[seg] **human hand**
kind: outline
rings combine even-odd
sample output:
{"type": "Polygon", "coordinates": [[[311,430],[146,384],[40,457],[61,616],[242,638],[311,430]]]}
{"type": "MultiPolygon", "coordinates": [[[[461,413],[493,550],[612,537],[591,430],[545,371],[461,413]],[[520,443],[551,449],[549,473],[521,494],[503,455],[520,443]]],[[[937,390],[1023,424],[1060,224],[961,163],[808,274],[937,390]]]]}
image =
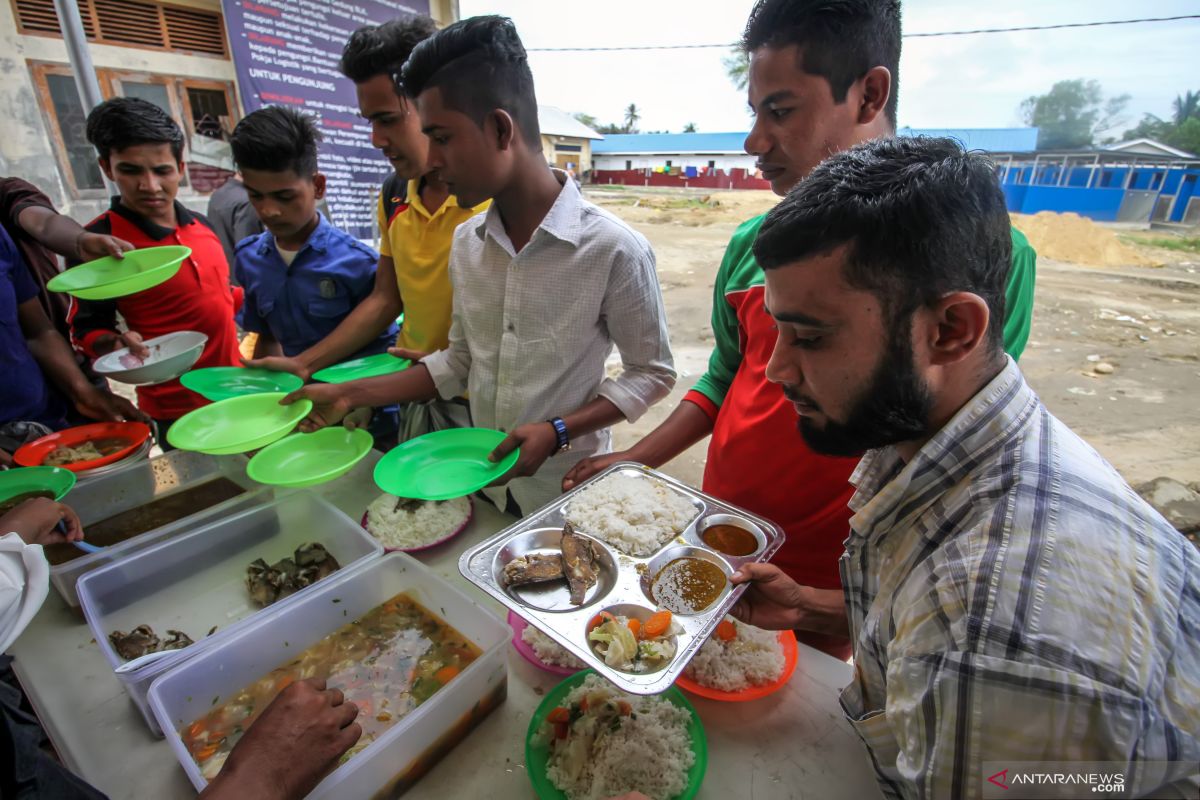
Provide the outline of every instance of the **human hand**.
{"type": "Polygon", "coordinates": [[[150,417],[138,409],[127,399],[111,393],[101,391],[89,383],[86,388],[75,398],[74,404],[79,413],[89,418],[104,421],[134,420],[149,423],[150,417]]]}
{"type": "Polygon", "coordinates": [[[276,356],[269,356],[255,359],[242,359],[243,366],[250,368],[258,368],[272,371],[289,373],[297,376],[306,381],[310,379],[312,370],[296,357],[276,356]]]}
{"type": "Polygon", "coordinates": [[[430,353],[409,349],[396,347],[392,347],[387,350],[388,354],[401,359],[407,359],[415,363],[419,362],[430,353]]]}
{"type": "Polygon", "coordinates": [[[790,578],[778,567],[768,563],[748,563],[739,568],[731,577],[731,584],[750,583],[748,587],[730,612],[738,620],[757,627],[770,630],[787,630],[797,628],[806,605],[802,586],[790,578]]]}
{"type": "Polygon", "coordinates": [[[114,236],[88,232],[83,232],[76,241],[77,256],[82,260],[89,261],[108,256],[123,258],[124,253],[135,249],[134,245],[129,242],[114,236]]]}
{"type": "Polygon", "coordinates": [[[324,680],[308,679],[293,683],[280,692],[251,726],[233,749],[218,775],[201,795],[206,800],[249,797],[279,800],[305,797],[336,766],[339,758],[358,741],[362,732],[361,726],[354,721],[359,709],[354,703],[347,703],[342,692],[335,688],[327,688],[324,680]]]}
{"type": "Polygon", "coordinates": [[[622,451],[585,458],[575,464],[565,475],[562,484],[562,491],[567,491],[619,461],[631,460],[628,451],[622,451]]]}
{"type": "Polygon", "coordinates": [[[498,463],[516,449],[520,447],[520,454],[514,466],[506,473],[489,485],[495,486],[502,485],[514,478],[532,476],[555,451],[557,444],[557,435],[553,426],[546,422],[522,425],[513,430],[488,456],[490,462],[498,463]]]}
{"type": "Polygon", "coordinates": [[[5,467],[9,467],[13,464],[12,458],[12,454],[0,447],[0,466],[5,467]]]}
{"type": "Polygon", "coordinates": [[[142,336],[138,332],[130,331],[123,334],[111,334],[98,338],[95,348],[97,352],[103,355],[121,348],[127,347],[132,355],[138,358],[143,359],[150,355],[150,349],[144,345],[142,336]]]}
{"type": "Polygon", "coordinates": [[[360,428],[364,429],[368,428],[374,415],[374,408],[366,406],[353,409],[342,421],[343,426],[348,430],[352,431],[360,428]]]}
{"type": "Polygon", "coordinates": [[[290,393],[280,400],[280,405],[289,405],[301,399],[309,399],[313,404],[312,410],[299,425],[300,431],[308,433],[337,424],[355,408],[345,397],[341,388],[335,384],[310,384],[290,393]]]}
{"type": "Polygon", "coordinates": [[[26,544],[48,545],[83,540],[83,530],[80,520],[72,508],[48,498],[33,498],[22,503],[9,512],[0,517],[0,535],[15,531],[26,544]],[[60,521],[65,522],[66,534],[58,528],[60,521]]]}

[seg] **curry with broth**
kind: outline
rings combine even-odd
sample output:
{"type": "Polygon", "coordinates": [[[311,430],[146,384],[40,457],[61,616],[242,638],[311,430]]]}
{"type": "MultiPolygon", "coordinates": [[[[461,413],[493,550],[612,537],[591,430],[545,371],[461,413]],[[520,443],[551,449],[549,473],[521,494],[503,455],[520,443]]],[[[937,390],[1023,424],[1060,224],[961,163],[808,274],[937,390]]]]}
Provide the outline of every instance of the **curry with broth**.
{"type": "Polygon", "coordinates": [[[363,749],[458,675],[482,653],[479,648],[403,592],[319,641],[291,661],[275,669],[181,731],[183,742],[208,781],[213,779],[244,732],[279,692],[298,679],[320,678],[344,693],[346,701],[359,706],[358,722],[364,731],[358,742],[342,757],[341,764],[363,749]]]}
{"type": "MultiPolygon", "coordinates": [[[[85,542],[99,546],[110,546],[179,520],[246,492],[245,488],[226,478],[219,478],[185,490],[164,496],[101,521],[84,525],[85,542]]],[[[70,544],[57,544],[44,547],[45,556],[52,565],[62,564],[88,554],[70,544]]]]}

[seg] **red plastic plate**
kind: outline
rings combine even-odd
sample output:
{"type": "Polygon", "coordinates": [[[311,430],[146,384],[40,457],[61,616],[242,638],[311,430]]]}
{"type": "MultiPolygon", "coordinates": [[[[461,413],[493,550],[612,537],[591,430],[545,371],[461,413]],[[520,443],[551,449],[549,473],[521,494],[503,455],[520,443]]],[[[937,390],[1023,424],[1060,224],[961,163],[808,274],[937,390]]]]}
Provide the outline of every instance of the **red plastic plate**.
{"type": "Polygon", "coordinates": [[[81,472],[114,463],[128,457],[145,443],[151,432],[146,424],[139,422],[104,422],[69,428],[45,436],[21,446],[13,455],[13,460],[21,466],[42,466],[45,458],[58,448],[80,446],[90,441],[121,439],[126,443],[121,449],[101,458],[61,466],[71,472],[81,472]]]}

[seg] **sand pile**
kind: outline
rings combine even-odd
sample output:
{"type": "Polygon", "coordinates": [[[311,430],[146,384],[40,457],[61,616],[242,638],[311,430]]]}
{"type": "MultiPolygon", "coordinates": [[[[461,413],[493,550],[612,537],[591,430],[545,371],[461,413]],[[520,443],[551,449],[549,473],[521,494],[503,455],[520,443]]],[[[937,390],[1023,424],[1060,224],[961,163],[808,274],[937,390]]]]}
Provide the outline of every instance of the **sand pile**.
{"type": "Polygon", "coordinates": [[[1013,225],[1027,237],[1039,256],[1061,261],[1094,266],[1160,266],[1155,260],[1144,255],[1118,239],[1115,233],[1078,214],[1043,211],[1031,216],[1016,214],[1011,215],[1013,225]]]}

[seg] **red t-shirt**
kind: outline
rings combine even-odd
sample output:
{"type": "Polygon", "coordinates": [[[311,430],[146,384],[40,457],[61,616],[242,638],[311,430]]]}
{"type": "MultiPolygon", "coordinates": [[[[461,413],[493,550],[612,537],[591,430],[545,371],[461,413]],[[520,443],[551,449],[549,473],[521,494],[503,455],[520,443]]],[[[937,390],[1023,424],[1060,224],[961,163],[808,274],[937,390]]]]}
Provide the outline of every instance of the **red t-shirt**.
{"type": "MultiPolygon", "coordinates": [[[[129,329],[148,339],[187,329],[208,335],[208,342],[195,368],[237,365],[239,361],[238,342],[234,316],[241,299],[240,289],[230,289],[228,266],[222,245],[206,219],[175,202],[176,228],[162,227],[124,206],[117,198],[110,209],[85,226],[89,231],[113,235],[133,243],[137,248],[180,244],[193,250],[173,278],[146,291],[109,301],[89,301],[72,298],[69,320],[73,345],[88,357],[95,358],[94,343],[102,334],[116,333],[118,312],[129,329]]],[[[136,387],[140,408],[155,419],[174,420],[208,402],[203,397],[183,387],[177,379],[162,384],[136,387]]]]}

